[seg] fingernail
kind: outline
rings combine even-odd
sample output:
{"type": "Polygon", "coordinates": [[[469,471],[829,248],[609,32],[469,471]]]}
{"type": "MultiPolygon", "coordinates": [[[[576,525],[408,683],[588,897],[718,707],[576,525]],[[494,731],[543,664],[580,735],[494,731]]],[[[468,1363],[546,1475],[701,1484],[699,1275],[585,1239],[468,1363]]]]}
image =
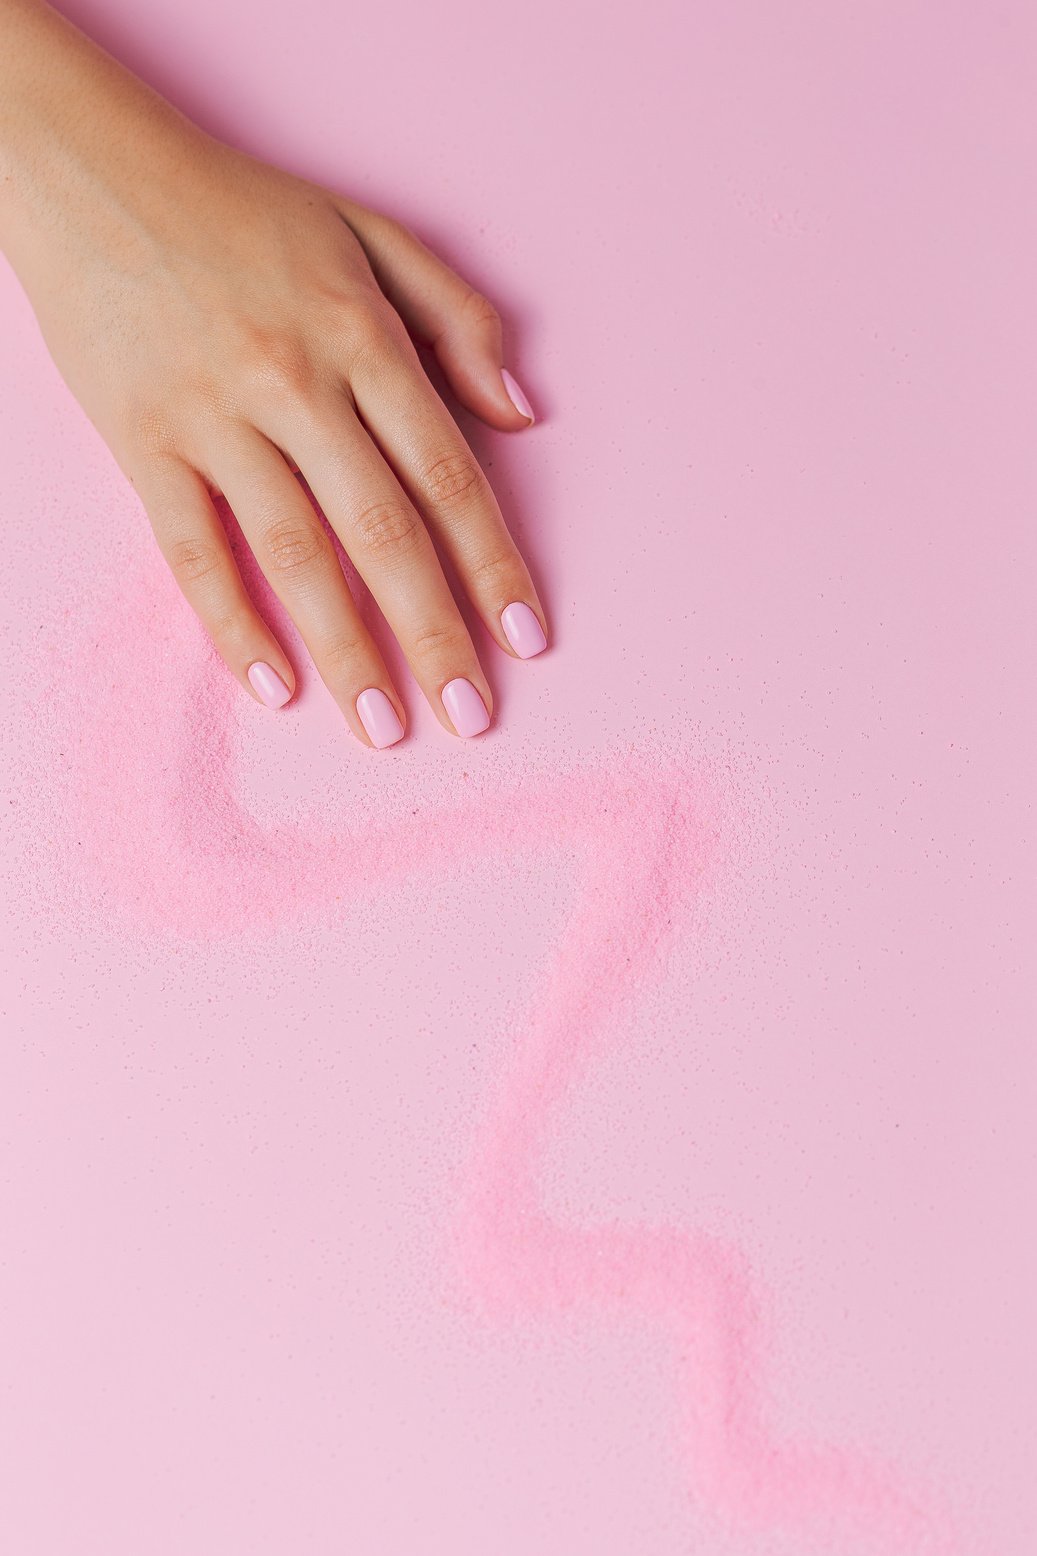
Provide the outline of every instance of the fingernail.
{"type": "Polygon", "coordinates": [[[466,678],[455,678],[442,689],[442,701],[458,734],[463,737],[468,738],[479,734],[487,728],[490,722],[490,716],[478,691],[466,678]]]}
{"type": "Polygon", "coordinates": [[[259,697],[266,706],[273,709],[279,709],[291,699],[292,692],[279,675],[265,662],[256,662],[248,668],[248,678],[259,697]]]}
{"type": "Polygon", "coordinates": [[[385,693],[377,688],[369,688],[360,694],[356,701],[357,713],[375,749],[383,749],[394,744],[402,738],[404,729],[394,706],[385,693]]]}
{"type": "Polygon", "coordinates": [[[506,368],[501,368],[501,374],[504,385],[509,397],[516,408],[523,416],[528,417],[531,423],[535,420],[534,413],[528,399],[516,381],[506,368]]]}
{"type": "Polygon", "coordinates": [[[501,615],[501,625],[509,643],[519,658],[527,659],[541,653],[547,645],[547,638],[537,617],[531,608],[523,602],[514,602],[505,608],[501,615]]]}

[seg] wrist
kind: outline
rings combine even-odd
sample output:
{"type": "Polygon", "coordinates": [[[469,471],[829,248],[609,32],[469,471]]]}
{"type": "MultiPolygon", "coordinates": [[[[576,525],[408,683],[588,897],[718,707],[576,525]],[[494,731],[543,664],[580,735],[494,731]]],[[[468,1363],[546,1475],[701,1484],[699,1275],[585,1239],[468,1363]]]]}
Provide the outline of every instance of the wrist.
{"type": "Polygon", "coordinates": [[[110,251],[112,245],[148,242],[169,202],[160,192],[182,171],[184,160],[209,138],[165,100],[40,0],[0,0],[0,244],[19,273],[46,255],[58,260],[72,249],[110,251]]]}

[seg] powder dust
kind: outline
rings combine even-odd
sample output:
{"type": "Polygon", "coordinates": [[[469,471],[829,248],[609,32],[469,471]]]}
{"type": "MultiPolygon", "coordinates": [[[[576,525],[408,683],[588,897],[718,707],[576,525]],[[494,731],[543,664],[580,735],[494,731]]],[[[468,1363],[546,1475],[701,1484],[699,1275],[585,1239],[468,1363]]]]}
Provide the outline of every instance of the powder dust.
{"type": "Polygon", "coordinates": [[[777,1439],[767,1425],[767,1356],[754,1277],[737,1245],[687,1229],[608,1225],[586,1232],[552,1222],[537,1187],[543,1148],[575,1079],[616,1025],[613,1018],[662,974],[670,950],[689,931],[697,898],[724,871],[732,832],[739,826],[700,767],[675,748],[627,749],[559,770],[557,763],[485,764],[463,786],[426,780],[406,804],[388,779],[379,804],[343,805],[341,794],[324,796],[300,816],[260,819],[247,802],[239,745],[244,693],[225,670],[157,555],[138,557],[116,597],[84,616],[65,614],[42,635],[31,710],[37,759],[19,794],[24,865],[38,911],[137,941],[253,939],[307,915],[330,914],[341,899],[384,894],[402,879],[448,873],[460,863],[561,850],[572,872],[575,903],[545,966],[534,970],[523,1026],[480,1129],[457,1199],[454,1251],[475,1311],[498,1323],[588,1307],[616,1314],[638,1313],[663,1328],[672,1342],[690,1491],[706,1508],[736,1523],[827,1532],[852,1529],[878,1541],[876,1549],[920,1556],[956,1548],[941,1519],[886,1465],[854,1449],[777,1439]]]}

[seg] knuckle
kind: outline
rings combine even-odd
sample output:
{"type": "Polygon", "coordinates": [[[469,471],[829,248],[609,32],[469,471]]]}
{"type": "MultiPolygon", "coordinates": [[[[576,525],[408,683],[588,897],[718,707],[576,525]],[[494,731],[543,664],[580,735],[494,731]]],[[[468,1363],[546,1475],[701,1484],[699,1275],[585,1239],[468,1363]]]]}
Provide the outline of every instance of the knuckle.
{"type": "Polygon", "coordinates": [[[175,449],[175,434],[172,418],[161,409],[149,404],[128,412],[131,447],[147,458],[159,458],[172,454],[175,449]]]}
{"type": "Polygon", "coordinates": [[[236,606],[217,612],[207,623],[209,633],[215,644],[226,647],[233,642],[239,641],[243,637],[247,619],[246,612],[236,606]]]}
{"type": "Polygon", "coordinates": [[[242,360],[246,382],[252,392],[283,399],[308,397],[318,386],[318,374],[310,355],[300,341],[285,337],[282,333],[252,326],[246,334],[242,351],[242,360]]]}
{"type": "Polygon", "coordinates": [[[276,571],[284,575],[295,575],[325,563],[330,552],[329,541],[319,525],[293,518],[276,522],[267,529],[264,538],[264,549],[270,564],[276,571]]]}
{"type": "Polygon", "coordinates": [[[358,665],[366,658],[368,650],[362,634],[357,631],[344,631],[322,645],[320,653],[322,672],[337,677],[343,672],[354,673],[358,665]]]}
{"type": "Polygon", "coordinates": [[[172,543],[168,551],[168,561],[176,579],[182,584],[195,583],[217,572],[222,564],[218,546],[200,537],[185,537],[172,543]]]}
{"type": "Polygon", "coordinates": [[[349,310],[348,319],[343,322],[349,353],[355,361],[378,356],[384,352],[387,340],[392,332],[392,310],[380,295],[365,301],[355,301],[349,310]]]}
{"type": "Polygon", "coordinates": [[[354,522],[356,536],[359,544],[366,553],[373,556],[394,558],[406,555],[417,547],[421,538],[421,524],[415,512],[402,502],[380,501],[368,505],[360,512],[354,522]]]}
{"type": "Polygon", "coordinates": [[[463,631],[447,622],[425,624],[413,633],[412,644],[415,655],[423,659],[446,659],[461,662],[467,657],[468,645],[463,631]]]}
{"type": "MultiPolygon", "coordinates": [[[[297,430],[314,447],[320,447],[333,453],[337,451],[341,443],[349,409],[349,400],[341,396],[337,397],[322,393],[295,400],[295,414],[289,424],[293,432],[297,430]]],[[[292,440],[289,432],[286,442],[292,440]]]]}
{"type": "Polygon", "coordinates": [[[500,313],[486,296],[470,286],[467,287],[461,300],[460,310],[467,323],[479,326],[491,325],[496,326],[501,324],[500,313]]]}
{"type": "MultiPolygon", "coordinates": [[[[491,589],[500,580],[513,574],[515,569],[515,556],[508,552],[493,552],[474,563],[470,570],[470,578],[474,585],[491,589]]],[[[507,591],[509,599],[516,597],[515,590],[507,591]]]]}
{"type": "Polygon", "coordinates": [[[442,505],[468,498],[480,488],[483,479],[482,474],[472,458],[462,453],[451,453],[436,460],[426,467],[423,479],[424,494],[431,503],[442,505]]]}
{"type": "Polygon", "coordinates": [[[260,374],[261,386],[269,393],[283,400],[308,400],[314,393],[317,386],[317,376],[312,364],[303,352],[286,349],[266,363],[260,374]]]}

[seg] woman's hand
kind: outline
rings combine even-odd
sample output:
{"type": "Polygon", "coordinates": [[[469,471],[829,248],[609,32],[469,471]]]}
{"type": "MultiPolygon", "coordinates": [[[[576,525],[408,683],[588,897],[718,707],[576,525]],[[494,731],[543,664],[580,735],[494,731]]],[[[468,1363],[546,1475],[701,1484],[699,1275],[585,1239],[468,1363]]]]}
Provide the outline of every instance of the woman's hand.
{"type": "Polygon", "coordinates": [[[231,671],[261,702],[280,707],[295,690],[291,665],[243,585],[211,496],[221,492],[356,735],[379,748],[402,736],[406,711],[353,601],[333,546],[292,470],[298,467],[397,638],[418,682],[444,727],[466,737],[490,723],[491,692],[432,543],[435,536],[499,647],[527,658],[547,645],[543,610],[484,474],[423,369],[407,329],[431,345],[458,400],[497,429],[520,429],[533,421],[529,405],[502,365],[501,324],[495,310],[398,223],[214,141],[36,0],[0,0],[6,62],[0,70],[0,157],[0,238],[28,292],[55,362],[145,503],[160,549],[231,671]]]}

